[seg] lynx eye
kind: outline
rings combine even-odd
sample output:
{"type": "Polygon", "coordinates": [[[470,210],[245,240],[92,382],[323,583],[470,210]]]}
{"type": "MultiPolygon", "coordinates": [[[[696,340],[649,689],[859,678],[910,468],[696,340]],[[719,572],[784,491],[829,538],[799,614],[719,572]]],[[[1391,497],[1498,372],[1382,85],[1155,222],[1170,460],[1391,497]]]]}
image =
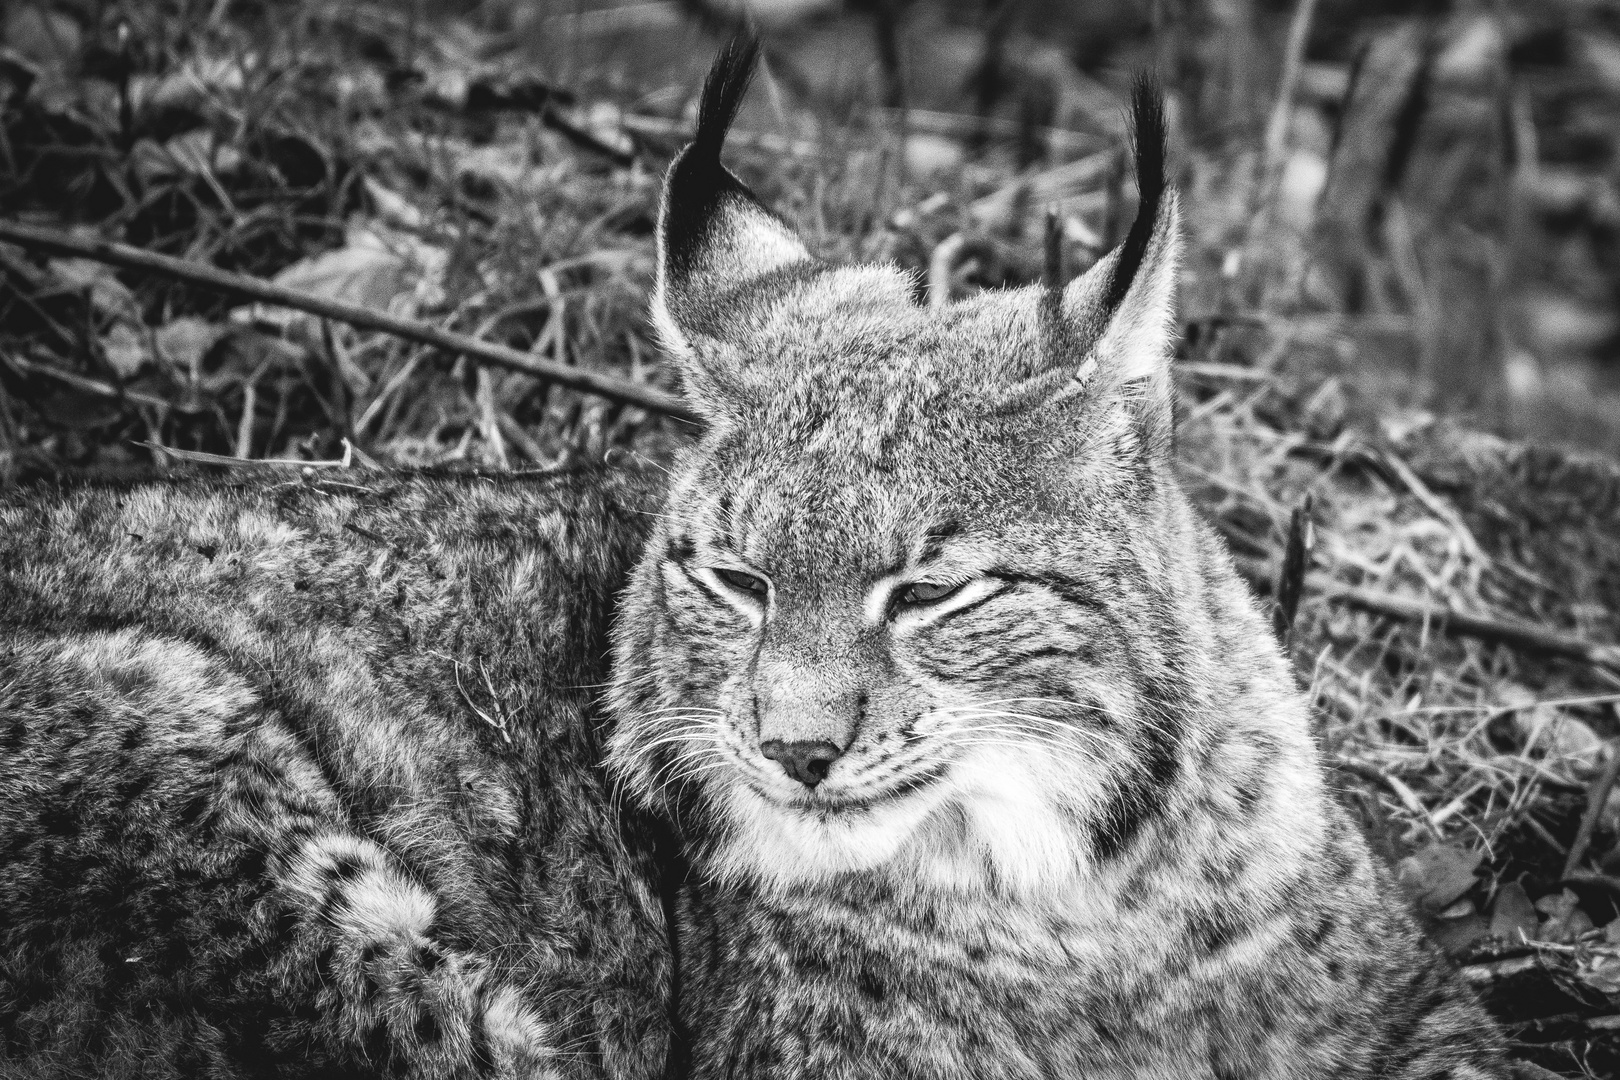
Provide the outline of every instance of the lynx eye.
{"type": "Polygon", "coordinates": [[[762,597],[768,592],[768,584],[764,579],[749,573],[733,569],[716,567],[712,570],[720,580],[736,590],[762,597]]]}
{"type": "Polygon", "coordinates": [[[901,591],[896,598],[901,605],[924,605],[936,603],[952,595],[962,588],[962,584],[935,583],[929,582],[914,582],[901,591]]]}

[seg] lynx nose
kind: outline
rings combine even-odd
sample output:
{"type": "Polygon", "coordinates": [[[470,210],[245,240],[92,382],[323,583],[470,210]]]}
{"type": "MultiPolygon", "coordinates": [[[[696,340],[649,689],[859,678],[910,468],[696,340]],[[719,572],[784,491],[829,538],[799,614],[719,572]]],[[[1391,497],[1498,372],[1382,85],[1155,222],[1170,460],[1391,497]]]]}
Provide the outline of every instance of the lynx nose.
{"type": "Polygon", "coordinates": [[[764,756],[780,763],[789,776],[812,789],[826,778],[831,763],[841,755],[842,751],[832,743],[824,741],[807,741],[785,742],[781,740],[768,740],[761,743],[760,748],[764,756]]]}

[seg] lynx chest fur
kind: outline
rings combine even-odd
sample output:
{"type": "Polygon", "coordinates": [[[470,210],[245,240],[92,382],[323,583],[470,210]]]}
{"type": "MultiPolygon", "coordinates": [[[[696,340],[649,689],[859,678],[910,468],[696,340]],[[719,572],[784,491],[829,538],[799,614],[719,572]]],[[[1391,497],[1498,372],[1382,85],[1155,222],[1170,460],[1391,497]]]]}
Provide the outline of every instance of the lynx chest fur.
{"type": "Polygon", "coordinates": [[[924,311],[897,269],[823,265],[719,163],[722,138],[747,83],[753,49],[740,43],[721,57],[707,83],[697,136],[666,179],[654,318],[709,429],[681,462],[618,619],[609,766],[637,798],[675,823],[693,864],[680,904],[681,1009],[694,1075],[756,1077],[1491,1077],[1505,1075],[1489,1022],[1416,930],[1384,873],[1328,793],[1302,699],[1250,596],[1175,481],[1169,368],[1179,227],[1175,195],[1165,187],[1160,107],[1146,89],[1135,100],[1140,211],[1123,246],[1067,285],[1051,257],[1047,283],[924,311]]]}

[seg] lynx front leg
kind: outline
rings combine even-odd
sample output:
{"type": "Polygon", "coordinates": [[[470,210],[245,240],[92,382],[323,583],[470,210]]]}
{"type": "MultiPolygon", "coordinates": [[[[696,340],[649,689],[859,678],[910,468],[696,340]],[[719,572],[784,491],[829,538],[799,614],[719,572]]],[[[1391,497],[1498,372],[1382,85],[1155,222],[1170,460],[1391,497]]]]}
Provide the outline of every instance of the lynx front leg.
{"type": "Polygon", "coordinates": [[[432,1080],[490,1076],[520,1080],[552,1080],[556,1053],[546,1026],[514,989],[494,979],[483,962],[435,940],[436,900],[379,845],[349,833],[323,833],[307,838],[274,873],[282,882],[282,897],[303,941],[290,952],[301,957],[314,952],[319,979],[315,1003],[325,1035],[343,1045],[360,1048],[371,1064],[393,1074],[432,1080]]]}

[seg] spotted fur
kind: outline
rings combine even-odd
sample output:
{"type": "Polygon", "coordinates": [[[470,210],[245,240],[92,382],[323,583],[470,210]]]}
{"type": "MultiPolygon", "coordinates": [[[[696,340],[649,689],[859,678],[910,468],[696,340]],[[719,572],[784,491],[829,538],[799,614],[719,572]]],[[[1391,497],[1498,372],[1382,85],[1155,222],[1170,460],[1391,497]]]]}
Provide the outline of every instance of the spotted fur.
{"type": "Polygon", "coordinates": [[[633,816],[622,826],[599,768],[600,736],[590,709],[604,679],[608,606],[638,546],[651,497],[634,475],[579,474],[532,478],[364,477],[339,483],[286,481],[47,485],[0,493],[0,1075],[10,1080],[142,1077],[636,1078],[662,1075],[668,1050],[668,947],[656,877],[633,816]]]}
{"type": "Polygon", "coordinates": [[[723,54],[707,86],[699,133],[666,180],[654,319],[709,427],[682,458],[617,622],[610,766],[630,794],[675,823],[693,862],[681,899],[681,1012],[697,1077],[1368,1078],[1475,1080],[1505,1076],[1496,1030],[1417,930],[1387,876],[1329,793],[1300,692],[1227,553],[1191,507],[1175,480],[1169,367],[1179,228],[1176,194],[1164,184],[1162,116],[1150,89],[1135,99],[1142,210],[1124,246],[1070,285],[987,293],[934,312],[915,306],[913,283],[894,267],[823,265],[719,163],[719,149],[754,55],[745,43],[723,54]]]}

